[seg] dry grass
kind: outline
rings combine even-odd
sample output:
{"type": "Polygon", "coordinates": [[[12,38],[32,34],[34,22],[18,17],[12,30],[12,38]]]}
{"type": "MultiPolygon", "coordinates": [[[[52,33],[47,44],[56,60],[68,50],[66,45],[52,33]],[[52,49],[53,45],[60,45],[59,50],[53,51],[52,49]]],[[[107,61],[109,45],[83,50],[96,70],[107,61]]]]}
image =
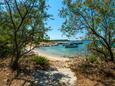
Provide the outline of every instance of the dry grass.
{"type": "Polygon", "coordinates": [[[76,74],[77,80],[78,80],[77,82],[78,86],[115,86],[115,63],[109,62],[104,62],[104,61],[100,63],[91,63],[87,61],[83,58],[77,58],[73,60],[72,61],[71,68],[76,74]]]}
{"type": "Polygon", "coordinates": [[[10,59],[8,58],[4,59],[0,59],[0,86],[30,86],[32,83],[32,86],[36,85],[35,84],[33,80],[32,82],[32,72],[37,69],[42,69],[42,67],[41,66],[36,64],[35,62],[31,60],[32,58],[31,57],[33,56],[26,56],[26,57],[21,59],[20,62],[21,62],[20,67],[17,71],[12,71],[12,70],[9,65],[10,61],[10,59]]]}

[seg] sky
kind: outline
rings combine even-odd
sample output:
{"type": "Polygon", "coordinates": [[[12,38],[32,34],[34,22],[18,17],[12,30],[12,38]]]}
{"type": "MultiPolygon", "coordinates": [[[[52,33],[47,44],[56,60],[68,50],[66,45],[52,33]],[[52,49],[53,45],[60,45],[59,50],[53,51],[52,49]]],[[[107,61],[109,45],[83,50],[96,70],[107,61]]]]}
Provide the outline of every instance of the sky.
{"type": "MultiPolygon", "coordinates": [[[[49,27],[50,25],[52,30],[47,33],[51,40],[52,39],[69,39],[67,37],[62,34],[63,33],[59,31],[61,30],[58,29],[60,29],[62,24],[64,21],[64,19],[60,18],[59,13],[59,9],[61,9],[62,5],[63,7],[62,0],[48,0],[48,2],[47,2],[50,6],[49,10],[48,8],[48,13],[53,15],[53,19],[55,20],[48,20],[47,22],[49,27]]],[[[82,37],[82,34],[77,34],[76,37],[71,37],[71,39],[75,40],[73,39],[78,38],[79,39],[81,35],[82,37]]]]}

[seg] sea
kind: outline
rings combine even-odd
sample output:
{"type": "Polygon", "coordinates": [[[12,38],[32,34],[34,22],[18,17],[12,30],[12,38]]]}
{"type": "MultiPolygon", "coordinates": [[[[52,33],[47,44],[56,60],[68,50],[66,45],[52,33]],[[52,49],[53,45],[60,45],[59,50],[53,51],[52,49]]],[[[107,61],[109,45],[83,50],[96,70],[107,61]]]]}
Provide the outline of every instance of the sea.
{"type": "MultiPolygon", "coordinates": [[[[78,55],[82,56],[80,55],[84,56],[87,55],[89,51],[87,47],[88,45],[91,41],[87,40],[82,40],[84,41],[80,41],[83,43],[79,44],[78,43],[78,47],[70,48],[64,48],[66,47],[62,45],[64,44],[60,44],[56,46],[52,46],[44,47],[37,48],[38,51],[43,53],[46,54],[50,55],[53,56],[51,55],[55,56],[68,57],[73,57],[78,55]]],[[[77,41],[70,41],[73,42],[79,42],[77,41]]]]}

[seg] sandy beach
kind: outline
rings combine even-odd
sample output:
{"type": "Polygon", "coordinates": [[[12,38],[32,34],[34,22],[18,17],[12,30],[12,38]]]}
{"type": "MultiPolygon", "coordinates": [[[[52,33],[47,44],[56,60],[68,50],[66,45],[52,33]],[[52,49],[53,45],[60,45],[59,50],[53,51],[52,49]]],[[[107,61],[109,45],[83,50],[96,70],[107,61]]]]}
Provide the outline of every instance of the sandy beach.
{"type": "Polygon", "coordinates": [[[53,61],[57,61],[55,60],[62,61],[69,61],[70,58],[60,57],[62,56],[50,55],[48,54],[43,52],[36,49],[33,50],[34,54],[44,56],[50,60],[53,61]]]}

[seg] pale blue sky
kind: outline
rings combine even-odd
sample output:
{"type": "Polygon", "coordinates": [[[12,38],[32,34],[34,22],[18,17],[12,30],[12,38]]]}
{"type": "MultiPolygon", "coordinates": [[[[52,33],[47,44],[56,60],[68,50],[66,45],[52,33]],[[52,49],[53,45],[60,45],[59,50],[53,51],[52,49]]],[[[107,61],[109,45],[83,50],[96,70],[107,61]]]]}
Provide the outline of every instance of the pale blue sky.
{"type": "MultiPolygon", "coordinates": [[[[59,29],[60,29],[62,24],[64,21],[64,19],[60,18],[59,15],[59,9],[63,6],[62,1],[63,0],[48,0],[48,2],[47,2],[50,6],[49,11],[48,9],[48,13],[53,15],[54,20],[48,20],[47,23],[48,21],[48,26],[52,26],[51,27],[52,30],[48,32],[48,34],[50,37],[50,39],[67,39],[67,37],[63,36],[62,35],[62,34],[59,29]]],[[[84,34],[77,34],[76,37],[73,37],[76,38],[80,39],[78,38],[80,37],[84,34]]],[[[72,38],[72,39],[73,39],[73,38],[72,38]]]]}

